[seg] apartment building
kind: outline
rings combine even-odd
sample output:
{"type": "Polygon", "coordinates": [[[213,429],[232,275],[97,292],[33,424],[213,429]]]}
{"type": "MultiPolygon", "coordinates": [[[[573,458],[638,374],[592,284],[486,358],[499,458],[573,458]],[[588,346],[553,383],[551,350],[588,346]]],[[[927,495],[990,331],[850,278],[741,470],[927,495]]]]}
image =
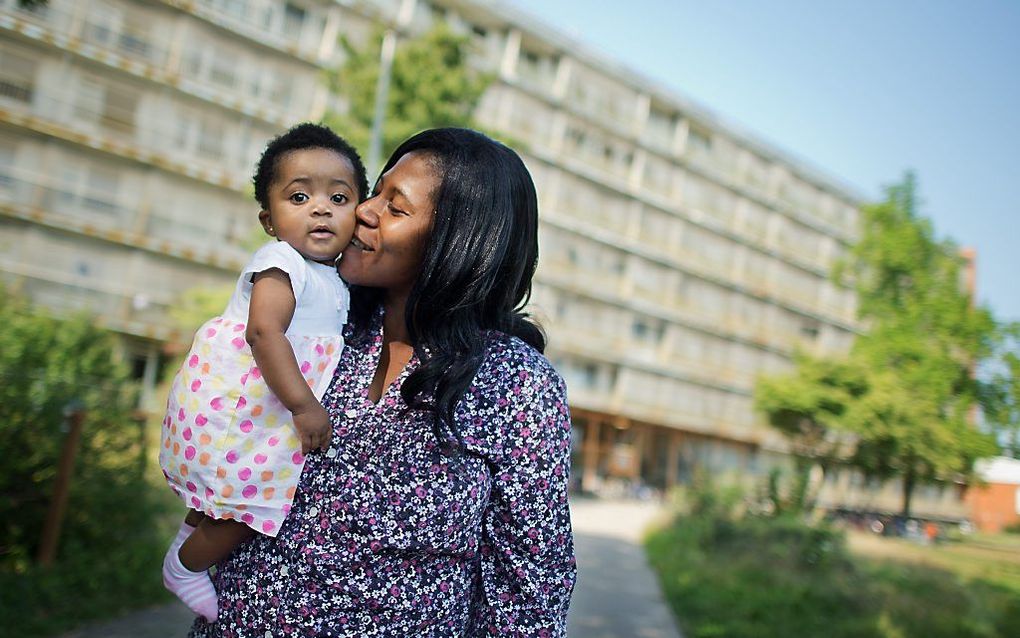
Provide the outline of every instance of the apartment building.
{"type": "Polygon", "coordinates": [[[213,0],[200,1],[54,0],[30,10],[15,0],[0,0],[0,273],[7,284],[58,310],[86,309],[122,335],[140,376],[154,379],[164,341],[179,339],[168,312],[186,289],[230,284],[246,255],[241,245],[255,228],[255,208],[247,181],[265,140],[297,121],[319,119],[328,108],[343,108],[343,97],[329,94],[320,73],[340,61],[339,35],[361,42],[381,23],[413,35],[442,20],[472,38],[473,64],[496,77],[476,110],[479,123],[513,137],[534,176],[541,199],[541,259],[531,308],[549,331],[550,356],[567,379],[575,424],[574,476],[579,488],[597,490],[629,480],[663,488],[689,479],[697,468],[759,472],[783,458],[784,444],[751,410],[755,375],[788,368],[795,348],[827,352],[847,350],[855,332],[853,294],[828,280],[829,268],[844,254],[856,231],[858,199],[850,190],[789,155],[505,4],[472,0],[213,0]]]}

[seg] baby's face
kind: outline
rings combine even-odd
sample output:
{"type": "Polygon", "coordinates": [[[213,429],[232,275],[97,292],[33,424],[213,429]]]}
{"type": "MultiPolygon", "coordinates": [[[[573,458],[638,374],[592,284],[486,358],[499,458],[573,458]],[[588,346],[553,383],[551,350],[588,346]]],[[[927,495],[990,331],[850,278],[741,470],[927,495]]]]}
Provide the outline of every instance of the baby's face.
{"type": "Polygon", "coordinates": [[[260,220],[268,234],[288,243],[306,258],[331,265],[350,242],[355,224],[354,212],[359,200],[354,169],[349,159],[331,150],[320,148],[310,148],[289,152],[279,158],[272,183],[268,187],[268,209],[259,213],[260,220]]]}

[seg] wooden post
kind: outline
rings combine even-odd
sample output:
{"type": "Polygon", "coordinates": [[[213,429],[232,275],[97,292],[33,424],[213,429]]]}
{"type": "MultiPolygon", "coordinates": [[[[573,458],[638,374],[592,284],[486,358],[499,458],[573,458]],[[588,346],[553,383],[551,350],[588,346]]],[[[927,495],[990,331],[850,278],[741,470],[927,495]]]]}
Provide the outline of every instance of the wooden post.
{"type": "Polygon", "coordinates": [[[586,491],[592,491],[594,486],[598,479],[597,470],[599,453],[600,421],[598,418],[585,418],[586,424],[583,455],[584,454],[582,481],[582,489],[586,491]]]}
{"type": "Polygon", "coordinates": [[[634,430],[633,439],[633,458],[630,478],[644,485],[646,468],[645,465],[646,455],[649,448],[649,440],[651,433],[646,425],[642,424],[630,423],[628,426],[634,430]]]}
{"type": "Polygon", "coordinates": [[[56,477],[53,496],[44,526],[38,556],[38,563],[43,566],[51,565],[55,557],[63,519],[66,509],[69,488],[77,451],[79,446],[82,428],[85,416],[84,408],[80,402],[72,402],[66,407],[64,412],[69,429],[62,450],[56,477]]]}
{"type": "Polygon", "coordinates": [[[678,469],[680,453],[680,446],[681,442],[679,433],[671,431],[668,434],[667,463],[665,479],[667,489],[674,488],[678,483],[678,469]]]}

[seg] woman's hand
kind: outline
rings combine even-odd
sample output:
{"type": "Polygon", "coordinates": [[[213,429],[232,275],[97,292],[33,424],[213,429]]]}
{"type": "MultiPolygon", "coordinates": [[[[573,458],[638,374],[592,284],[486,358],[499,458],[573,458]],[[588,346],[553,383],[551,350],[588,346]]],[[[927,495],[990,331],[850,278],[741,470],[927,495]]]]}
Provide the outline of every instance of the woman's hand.
{"type": "Polygon", "coordinates": [[[303,455],[314,449],[320,448],[324,450],[328,449],[332,435],[332,426],[327,412],[319,402],[315,401],[306,407],[304,406],[293,412],[293,421],[301,443],[301,450],[303,455]]]}

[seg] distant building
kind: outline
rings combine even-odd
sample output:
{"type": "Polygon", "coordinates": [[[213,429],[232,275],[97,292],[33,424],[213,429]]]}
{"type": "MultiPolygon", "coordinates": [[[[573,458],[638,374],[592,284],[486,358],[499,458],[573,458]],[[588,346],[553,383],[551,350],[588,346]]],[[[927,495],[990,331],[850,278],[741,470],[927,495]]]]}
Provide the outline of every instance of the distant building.
{"type": "Polygon", "coordinates": [[[1020,526],[1020,460],[1006,457],[996,457],[979,461],[976,465],[975,470],[982,483],[968,488],[966,499],[970,512],[970,519],[981,532],[998,533],[1008,526],[1020,526]]]}
{"type": "Polygon", "coordinates": [[[514,138],[535,178],[541,199],[541,257],[532,308],[551,334],[549,354],[567,379],[575,423],[574,477],[579,487],[596,490],[631,480],[662,488],[689,479],[699,466],[718,472],[760,472],[785,458],[785,442],[751,411],[755,376],[786,369],[797,346],[817,353],[846,351],[856,331],[854,294],[832,283],[827,274],[856,236],[858,198],[843,185],[697,105],[503,4],[470,0],[215,0],[199,1],[51,0],[46,7],[23,9],[16,0],[0,0],[0,277],[54,309],[88,308],[123,336],[140,376],[154,378],[164,341],[178,339],[167,311],[187,288],[231,283],[246,254],[238,245],[255,229],[256,210],[247,182],[266,139],[297,121],[319,119],[328,107],[343,107],[343,96],[330,95],[320,80],[321,70],[339,62],[338,34],[362,43],[377,25],[402,23],[417,33],[442,20],[473,39],[472,63],[497,77],[477,108],[479,121],[514,138]]]}

